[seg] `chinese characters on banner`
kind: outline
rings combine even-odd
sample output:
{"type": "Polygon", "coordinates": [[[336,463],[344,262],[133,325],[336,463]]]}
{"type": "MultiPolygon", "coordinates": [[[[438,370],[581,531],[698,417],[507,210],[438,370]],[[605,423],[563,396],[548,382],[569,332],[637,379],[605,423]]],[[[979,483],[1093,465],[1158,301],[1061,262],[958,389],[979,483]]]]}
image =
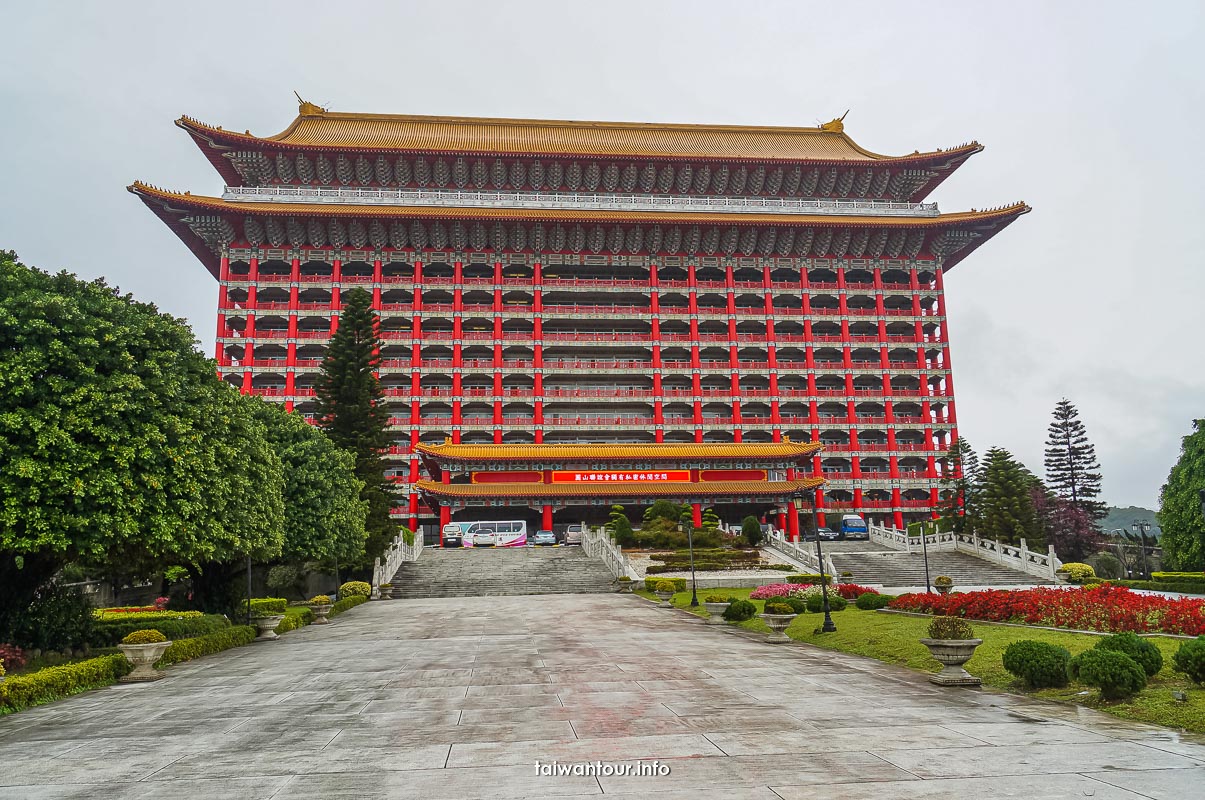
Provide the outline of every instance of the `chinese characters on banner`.
{"type": "Polygon", "coordinates": [[[551,477],[553,483],[594,483],[603,482],[610,483],[627,482],[638,483],[659,482],[690,482],[690,470],[649,471],[575,471],[553,471],[551,477]]]}

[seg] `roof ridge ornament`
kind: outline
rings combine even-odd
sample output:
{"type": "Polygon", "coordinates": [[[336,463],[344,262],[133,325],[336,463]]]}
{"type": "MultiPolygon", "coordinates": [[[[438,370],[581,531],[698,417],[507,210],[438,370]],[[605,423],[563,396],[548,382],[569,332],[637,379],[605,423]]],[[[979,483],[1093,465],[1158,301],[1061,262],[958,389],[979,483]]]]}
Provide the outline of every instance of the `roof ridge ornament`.
{"type": "Polygon", "coordinates": [[[295,89],[294,94],[298,101],[299,105],[298,112],[300,116],[319,116],[327,112],[327,109],[304,100],[295,89]]]}
{"type": "Polygon", "coordinates": [[[849,112],[849,108],[847,111],[839,117],[832,120],[819,126],[822,131],[838,133],[844,133],[844,126],[843,121],[849,112]]]}

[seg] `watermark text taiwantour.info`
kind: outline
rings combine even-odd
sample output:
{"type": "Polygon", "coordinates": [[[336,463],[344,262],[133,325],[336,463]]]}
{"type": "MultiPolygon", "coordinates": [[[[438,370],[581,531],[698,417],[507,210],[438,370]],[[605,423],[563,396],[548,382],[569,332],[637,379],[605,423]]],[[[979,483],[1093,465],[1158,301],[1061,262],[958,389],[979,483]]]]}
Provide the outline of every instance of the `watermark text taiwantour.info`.
{"type": "Polygon", "coordinates": [[[611,763],[598,761],[592,762],[562,763],[557,761],[545,762],[537,761],[535,764],[537,775],[550,777],[559,776],[590,777],[647,777],[651,778],[668,776],[671,772],[670,766],[659,761],[646,761],[611,763]]]}

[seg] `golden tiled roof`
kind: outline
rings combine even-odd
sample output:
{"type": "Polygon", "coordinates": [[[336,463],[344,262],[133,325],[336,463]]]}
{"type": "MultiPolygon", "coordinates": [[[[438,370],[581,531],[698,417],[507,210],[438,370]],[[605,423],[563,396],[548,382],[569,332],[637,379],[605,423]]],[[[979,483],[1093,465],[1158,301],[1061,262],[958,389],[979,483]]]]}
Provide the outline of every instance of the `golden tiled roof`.
{"type": "Polygon", "coordinates": [[[932,217],[857,215],[663,212],[479,207],[444,207],[283,203],[251,201],[229,201],[221,198],[162,190],[139,181],[127,188],[141,197],[184,209],[231,213],[241,215],[262,215],[379,218],[451,218],[524,221],[637,222],[664,223],[805,225],[823,227],[865,226],[885,227],[930,228],[965,222],[990,221],[1019,215],[1030,210],[1025,203],[1016,203],[992,210],[948,213],[932,217]]]}
{"type": "Polygon", "coordinates": [[[728,481],[681,483],[520,484],[445,484],[430,480],[420,480],[414,485],[418,491],[438,498],[463,499],[510,497],[558,499],[588,497],[685,497],[754,496],[786,497],[817,488],[825,482],[823,478],[811,477],[789,481],[728,481]]]}
{"type": "Polygon", "coordinates": [[[774,443],[676,443],[612,444],[457,444],[447,443],[435,445],[419,444],[416,448],[418,452],[432,457],[438,461],[478,461],[491,460],[557,462],[588,462],[609,460],[635,462],[658,460],[681,461],[724,459],[747,460],[776,460],[802,458],[823,449],[819,443],[786,441],[774,443]]]}
{"type": "Polygon", "coordinates": [[[440,152],[500,155],[560,155],[803,161],[869,162],[965,156],[983,149],[977,142],[955,148],[896,157],[877,154],[860,147],[845,132],[840,119],[817,127],[786,127],[516,119],[331,112],[304,102],[296,119],[281,133],[266,137],[241,134],[205,124],[185,116],[176,123],[196,136],[229,144],[257,147],[278,144],[304,149],[440,152]]]}

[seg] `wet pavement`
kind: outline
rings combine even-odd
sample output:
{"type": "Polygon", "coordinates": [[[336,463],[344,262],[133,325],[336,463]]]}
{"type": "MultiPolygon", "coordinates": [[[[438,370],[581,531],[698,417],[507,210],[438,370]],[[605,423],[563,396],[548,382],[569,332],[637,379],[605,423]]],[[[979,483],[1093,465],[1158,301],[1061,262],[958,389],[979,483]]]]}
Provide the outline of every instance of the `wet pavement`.
{"type": "Polygon", "coordinates": [[[883,800],[993,798],[1069,798],[1182,800],[1201,796],[1205,780],[1205,745],[1172,732],[1077,708],[975,690],[934,688],[922,675],[878,662],[800,645],[771,646],[743,632],[712,628],[679,610],[660,609],[632,595],[556,595],[552,596],[415,600],[367,603],[334,621],[169,669],[169,678],[152,684],[110,687],[0,719],[0,798],[356,798],[508,798],[601,795],[646,800],[694,800],[702,794],[736,800],[883,800]],[[535,762],[564,765],[571,774],[540,774],[535,762]],[[647,774],[604,774],[637,769],[647,774]]]}

